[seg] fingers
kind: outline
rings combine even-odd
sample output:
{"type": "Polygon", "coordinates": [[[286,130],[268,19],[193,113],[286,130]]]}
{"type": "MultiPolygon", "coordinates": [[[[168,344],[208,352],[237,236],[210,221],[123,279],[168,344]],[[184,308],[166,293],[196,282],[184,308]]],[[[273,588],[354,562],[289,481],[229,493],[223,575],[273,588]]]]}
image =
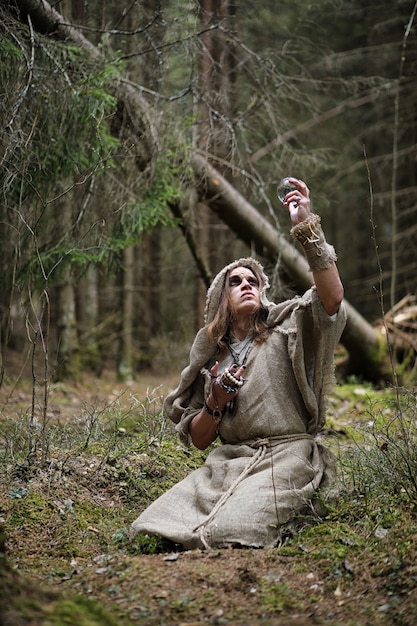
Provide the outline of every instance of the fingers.
{"type": "Polygon", "coordinates": [[[236,366],[235,364],[230,367],[230,371],[238,378],[242,377],[244,372],[245,372],[246,366],[244,365],[240,366],[236,366]]]}
{"type": "Polygon", "coordinates": [[[285,196],[284,206],[288,209],[292,223],[296,224],[308,217],[311,211],[310,194],[310,190],[304,182],[295,178],[290,178],[289,180],[297,189],[290,192],[285,196]]]}
{"type": "Polygon", "coordinates": [[[291,211],[300,208],[307,210],[310,208],[310,200],[306,197],[297,192],[293,192],[287,195],[285,199],[284,205],[291,211]]]}
{"type": "Polygon", "coordinates": [[[210,371],[212,376],[217,377],[219,368],[219,363],[217,360],[212,367],[210,371]]]}
{"type": "Polygon", "coordinates": [[[308,187],[304,181],[294,178],[289,178],[289,182],[296,186],[298,190],[301,194],[307,198],[311,197],[310,196],[310,191],[308,187]]]}
{"type": "MultiPolygon", "coordinates": [[[[226,393],[228,399],[227,401],[235,397],[243,385],[245,381],[242,376],[246,366],[239,366],[234,364],[223,371],[222,374],[217,376],[212,383],[221,394],[226,393]]],[[[218,362],[211,368],[213,373],[215,366],[218,371],[218,362]]]]}

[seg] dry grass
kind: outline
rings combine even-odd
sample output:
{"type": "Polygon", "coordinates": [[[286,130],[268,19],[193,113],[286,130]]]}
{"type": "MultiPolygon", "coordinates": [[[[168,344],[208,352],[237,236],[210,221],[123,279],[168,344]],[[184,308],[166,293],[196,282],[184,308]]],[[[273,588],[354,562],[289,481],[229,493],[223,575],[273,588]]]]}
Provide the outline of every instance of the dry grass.
{"type": "MultiPolygon", "coordinates": [[[[4,625],[80,626],[146,624],[227,624],[240,625],[339,624],[357,626],[388,624],[412,626],[417,622],[417,527],[414,502],[407,491],[401,489],[399,470],[391,474],[392,488],[376,484],[374,468],[381,467],[379,431],[398,444],[399,429],[386,431],[387,422],[392,430],[397,408],[384,393],[359,384],[340,385],[330,403],[328,428],[323,437],[339,453],[346,493],[326,519],[320,520],[278,550],[235,550],[142,554],[127,540],[127,528],[140,511],[160,493],[204,461],[204,453],[184,450],[161,417],[162,397],[175,382],[176,376],[161,380],[149,373],[129,387],[117,384],[109,373],[99,380],[92,377],[78,386],[60,385],[50,390],[48,414],[31,415],[31,381],[2,387],[0,423],[1,469],[0,512],[7,539],[8,566],[1,570],[3,619],[4,625]]],[[[159,546],[148,545],[148,553],[159,546]]]]}

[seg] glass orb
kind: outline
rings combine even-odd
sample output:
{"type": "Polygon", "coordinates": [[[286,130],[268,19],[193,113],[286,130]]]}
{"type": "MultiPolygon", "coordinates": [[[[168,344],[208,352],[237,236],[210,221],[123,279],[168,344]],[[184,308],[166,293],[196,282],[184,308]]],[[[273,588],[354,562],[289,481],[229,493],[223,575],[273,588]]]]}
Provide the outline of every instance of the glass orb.
{"type": "Polygon", "coordinates": [[[290,177],[286,177],[282,179],[277,188],[277,196],[279,200],[283,203],[284,203],[286,195],[290,192],[296,190],[297,190],[297,188],[294,184],[289,182],[290,177]]]}

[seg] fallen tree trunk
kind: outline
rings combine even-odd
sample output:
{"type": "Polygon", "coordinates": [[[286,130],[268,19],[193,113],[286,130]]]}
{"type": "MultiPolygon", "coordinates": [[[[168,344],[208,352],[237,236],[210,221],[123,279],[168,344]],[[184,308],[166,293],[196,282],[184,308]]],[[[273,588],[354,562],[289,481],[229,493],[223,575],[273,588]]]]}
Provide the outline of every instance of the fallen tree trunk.
{"type": "MultiPolygon", "coordinates": [[[[299,290],[303,291],[313,283],[305,258],[201,155],[194,153],[191,157],[191,163],[194,170],[200,196],[229,228],[233,230],[240,239],[256,249],[258,254],[275,262],[279,257],[293,279],[299,290]]],[[[346,302],[348,317],[347,325],[341,341],[349,353],[349,371],[372,380],[380,379],[386,369],[385,357],[387,353],[387,346],[382,334],[369,324],[350,304],[346,302]]],[[[27,22],[39,32],[61,40],[69,41],[83,49],[86,53],[97,59],[101,57],[99,50],[74,27],[65,22],[64,18],[44,0],[15,0],[9,3],[10,10],[15,14],[17,9],[20,21],[27,22]]],[[[144,160],[152,158],[152,141],[157,141],[158,130],[153,120],[157,119],[157,112],[153,111],[140,92],[132,86],[128,80],[117,80],[114,84],[114,92],[119,102],[119,106],[128,114],[133,130],[143,144],[144,160]],[[145,126],[147,132],[142,132],[145,126]]]]}
{"type": "MultiPolygon", "coordinates": [[[[199,184],[199,191],[209,206],[230,229],[243,241],[256,250],[259,255],[275,263],[279,257],[301,293],[314,283],[305,257],[292,245],[213,167],[201,155],[193,155],[192,162],[199,184]]],[[[345,301],[348,317],[346,327],[342,337],[342,342],[349,354],[348,372],[361,374],[368,379],[377,380],[386,368],[384,357],[387,353],[386,343],[381,333],[366,321],[349,302],[345,301]]]]}

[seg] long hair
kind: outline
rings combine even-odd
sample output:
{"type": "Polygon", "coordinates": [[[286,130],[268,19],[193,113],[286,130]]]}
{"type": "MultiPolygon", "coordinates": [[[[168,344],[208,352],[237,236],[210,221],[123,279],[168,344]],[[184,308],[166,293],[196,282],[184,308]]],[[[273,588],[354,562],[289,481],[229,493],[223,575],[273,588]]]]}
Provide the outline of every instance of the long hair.
{"type": "MultiPolygon", "coordinates": [[[[212,321],[208,325],[207,330],[209,339],[215,339],[220,350],[226,347],[224,339],[228,334],[233,321],[233,317],[230,298],[230,290],[228,284],[229,271],[226,273],[223,284],[222,293],[217,311],[212,321]]],[[[259,343],[265,341],[270,331],[270,327],[267,322],[268,311],[260,304],[258,308],[253,311],[250,317],[250,331],[253,333],[254,341],[259,343]]],[[[242,266],[250,270],[258,280],[259,288],[262,289],[263,279],[260,272],[256,266],[242,264],[242,266]]]]}

